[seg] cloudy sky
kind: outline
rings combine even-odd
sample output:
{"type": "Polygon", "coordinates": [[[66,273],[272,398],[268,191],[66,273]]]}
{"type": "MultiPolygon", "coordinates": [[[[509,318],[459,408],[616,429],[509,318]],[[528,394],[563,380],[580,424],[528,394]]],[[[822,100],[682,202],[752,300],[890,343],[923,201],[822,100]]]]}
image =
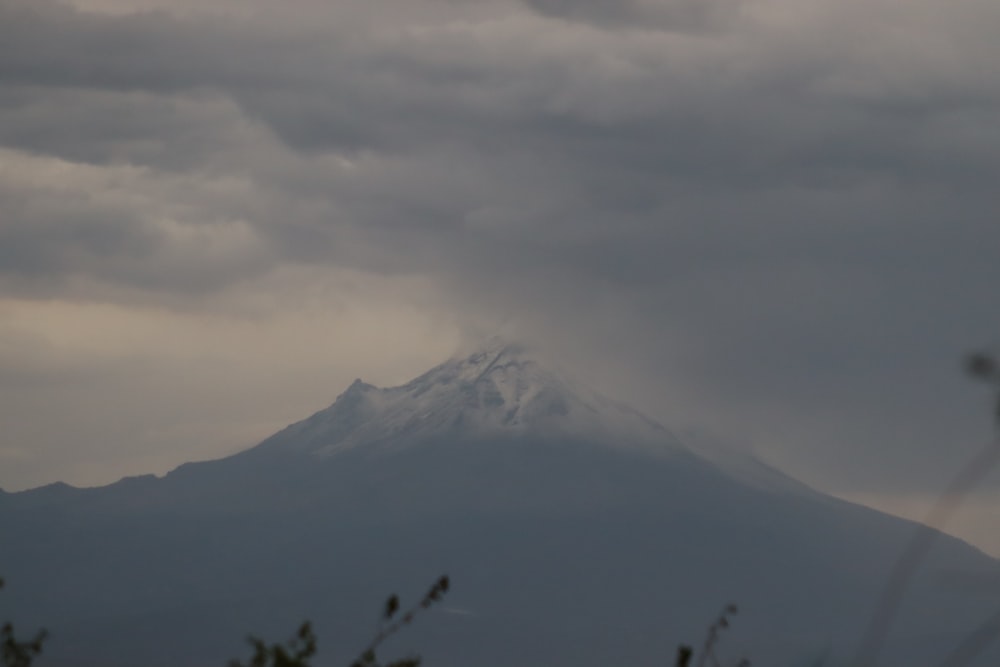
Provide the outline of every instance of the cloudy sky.
{"type": "MultiPolygon", "coordinates": [[[[752,450],[819,488],[901,513],[919,514],[952,472],[991,438],[989,390],[962,377],[959,359],[972,349],[997,349],[1000,333],[1000,4],[993,0],[96,0],[0,0],[0,488],[16,490],[60,480],[86,486],[231,453],[331,402],[356,376],[381,385],[398,383],[448,356],[464,339],[498,331],[525,341],[676,429],[699,431],[752,450]]],[[[1000,473],[982,486],[950,529],[1000,555],[1000,473]]]]}

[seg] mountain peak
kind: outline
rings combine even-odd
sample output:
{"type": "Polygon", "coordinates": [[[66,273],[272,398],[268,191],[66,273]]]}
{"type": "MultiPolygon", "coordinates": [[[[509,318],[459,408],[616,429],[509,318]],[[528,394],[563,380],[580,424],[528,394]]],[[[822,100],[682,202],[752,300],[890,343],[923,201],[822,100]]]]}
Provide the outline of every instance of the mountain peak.
{"type": "Polygon", "coordinates": [[[527,348],[523,343],[509,339],[499,335],[493,335],[482,339],[474,345],[461,348],[452,358],[466,358],[483,355],[496,355],[504,353],[515,354],[527,353],[527,348]]]}
{"type": "Polygon", "coordinates": [[[405,384],[381,389],[357,379],[330,407],[266,440],[261,446],[289,448],[324,456],[359,446],[400,446],[447,436],[469,440],[515,434],[548,437],[571,437],[605,442],[678,446],[668,431],[656,422],[579,384],[568,381],[561,374],[537,361],[524,345],[494,336],[467,354],[455,356],[405,384]]]}
{"type": "Polygon", "coordinates": [[[544,391],[564,393],[570,391],[565,382],[557,373],[545,367],[529,354],[525,346],[496,338],[492,338],[470,353],[455,356],[402,386],[394,389],[411,390],[422,395],[437,385],[465,393],[477,388],[492,393],[491,389],[500,392],[501,396],[483,397],[488,403],[495,404],[498,399],[503,399],[504,404],[515,402],[524,395],[544,391]]]}
{"type": "Polygon", "coordinates": [[[369,384],[357,377],[348,387],[342,396],[362,394],[372,389],[377,389],[374,385],[369,384]]]}
{"type": "Polygon", "coordinates": [[[438,366],[414,381],[433,375],[439,370],[447,367],[451,371],[458,369],[463,379],[475,381],[482,376],[484,377],[496,368],[532,366],[536,368],[542,367],[526,346],[494,335],[473,348],[461,351],[442,364],[438,366]]]}

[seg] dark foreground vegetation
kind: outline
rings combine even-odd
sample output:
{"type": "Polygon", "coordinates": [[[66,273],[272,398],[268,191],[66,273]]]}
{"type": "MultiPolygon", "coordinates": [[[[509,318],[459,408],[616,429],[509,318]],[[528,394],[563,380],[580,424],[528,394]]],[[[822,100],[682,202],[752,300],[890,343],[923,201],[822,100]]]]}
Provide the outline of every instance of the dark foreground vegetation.
{"type": "MultiPolygon", "coordinates": [[[[382,643],[413,622],[417,615],[441,600],[450,588],[450,579],[446,575],[439,578],[417,603],[403,611],[398,596],[392,595],[386,600],[377,631],[372,639],[349,667],[419,667],[421,660],[419,656],[413,655],[382,663],[377,656],[377,651],[382,643]]],[[[310,660],[317,653],[317,639],[310,624],[307,620],[299,628],[295,635],[284,643],[268,644],[260,638],[251,636],[248,640],[254,651],[247,662],[236,659],[230,661],[227,667],[310,667],[310,660]]],[[[694,649],[687,645],[678,646],[675,667],[720,667],[720,662],[713,652],[722,632],[729,627],[731,617],[737,613],[736,605],[727,605],[709,628],[696,663],[694,649]]],[[[3,667],[31,667],[33,661],[41,652],[48,633],[40,629],[28,640],[17,640],[12,622],[6,622],[0,631],[3,641],[0,654],[3,667]]],[[[750,660],[743,659],[735,667],[750,667],[750,660]]],[[[4,582],[0,578],[0,589],[4,582]]]]}
{"type": "MultiPolygon", "coordinates": [[[[30,640],[18,640],[12,623],[7,621],[0,630],[0,637],[3,641],[0,645],[0,658],[3,662],[3,667],[30,667],[34,657],[41,653],[43,644],[46,638],[45,630],[39,630],[30,640]]],[[[5,584],[0,577],[0,589],[5,584]]]]}

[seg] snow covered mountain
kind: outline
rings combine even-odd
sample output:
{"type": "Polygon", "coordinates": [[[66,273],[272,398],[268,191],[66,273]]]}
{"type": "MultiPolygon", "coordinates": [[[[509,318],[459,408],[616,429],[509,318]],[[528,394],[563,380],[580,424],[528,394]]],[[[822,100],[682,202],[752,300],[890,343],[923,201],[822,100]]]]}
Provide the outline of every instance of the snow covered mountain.
{"type": "Polygon", "coordinates": [[[359,445],[372,446],[392,442],[398,446],[431,438],[458,434],[477,439],[502,436],[533,435],[583,437],[609,443],[658,447],[679,446],[664,427],[638,413],[583,386],[571,384],[561,376],[537,363],[521,346],[493,338],[469,356],[451,359],[404,385],[383,390],[357,379],[330,407],[266,440],[261,446],[265,448],[279,447],[306,450],[322,458],[359,445]]]}
{"type": "MultiPolygon", "coordinates": [[[[344,664],[369,636],[381,598],[391,592],[415,594],[444,571],[455,584],[446,606],[427,615],[390,650],[419,649],[429,666],[665,664],[678,641],[697,642],[724,603],[739,602],[743,610],[719,650],[732,664],[743,654],[762,664],[845,664],[867,621],[875,598],[914,524],[825,496],[752,459],[720,454],[546,368],[520,346],[494,341],[468,355],[453,358],[403,386],[381,389],[357,380],[329,407],[230,458],[184,465],[162,478],[146,476],[91,490],[58,485],[0,496],[0,569],[9,585],[0,599],[0,618],[11,615],[23,626],[47,625],[54,633],[43,665],[217,665],[241,653],[240,639],[249,631],[280,639],[303,618],[312,618],[320,635],[323,664],[344,664]]],[[[1000,605],[987,588],[972,592],[955,582],[1000,578],[1000,564],[960,541],[943,536],[910,590],[880,666],[936,664],[1000,605]]],[[[998,664],[996,651],[976,664],[998,664]]]]}

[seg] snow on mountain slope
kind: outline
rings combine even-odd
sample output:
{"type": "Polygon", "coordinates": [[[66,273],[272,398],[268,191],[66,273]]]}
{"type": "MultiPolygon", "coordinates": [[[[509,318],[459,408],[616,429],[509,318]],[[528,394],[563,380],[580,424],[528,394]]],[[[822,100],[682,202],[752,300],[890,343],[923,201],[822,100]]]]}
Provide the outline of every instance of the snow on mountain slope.
{"type": "Polygon", "coordinates": [[[740,483],[772,491],[822,498],[826,497],[756,458],[752,453],[724,445],[701,434],[687,433],[679,436],[654,420],[540,362],[525,346],[494,337],[467,354],[457,355],[399,387],[380,388],[357,379],[328,407],[274,435],[246,454],[297,452],[325,459],[356,449],[401,450],[422,443],[460,440],[468,445],[480,440],[514,437],[572,440],[659,456],[694,458],[740,483]]]}
{"type": "Polygon", "coordinates": [[[369,446],[388,443],[401,445],[447,434],[462,434],[469,437],[490,437],[528,433],[540,436],[571,436],[613,444],[679,450],[684,447],[665,427],[635,411],[581,385],[569,381],[535,361],[521,346],[494,339],[469,356],[452,358],[402,386],[382,389],[357,379],[330,407],[284,430],[261,444],[262,449],[290,448],[324,457],[363,444],[369,446]]]}

